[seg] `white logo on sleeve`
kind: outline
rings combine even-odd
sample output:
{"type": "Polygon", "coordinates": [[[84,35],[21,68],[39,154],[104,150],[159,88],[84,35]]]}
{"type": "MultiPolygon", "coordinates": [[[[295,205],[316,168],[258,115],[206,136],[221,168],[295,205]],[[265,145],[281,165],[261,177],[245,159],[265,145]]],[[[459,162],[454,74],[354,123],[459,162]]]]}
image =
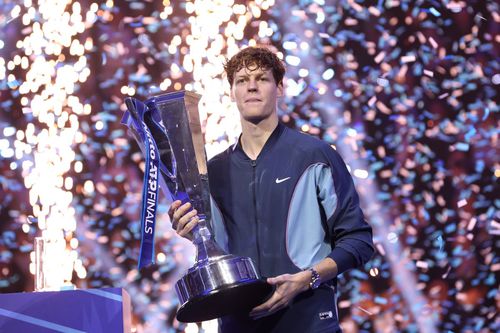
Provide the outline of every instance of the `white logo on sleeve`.
{"type": "Polygon", "coordinates": [[[281,183],[290,179],[292,177],[287,177],[282,179],[276,178],[276,181],[275,179],[276,184],[277,184],[281,183]]]}
{"type": "Polygon", "coordinates": [[[319,313],[319,316],[320,320],[324,320],[333,318],[333,312],[331,311],[326,311],[328,312],[323,312],[319,313]]]}

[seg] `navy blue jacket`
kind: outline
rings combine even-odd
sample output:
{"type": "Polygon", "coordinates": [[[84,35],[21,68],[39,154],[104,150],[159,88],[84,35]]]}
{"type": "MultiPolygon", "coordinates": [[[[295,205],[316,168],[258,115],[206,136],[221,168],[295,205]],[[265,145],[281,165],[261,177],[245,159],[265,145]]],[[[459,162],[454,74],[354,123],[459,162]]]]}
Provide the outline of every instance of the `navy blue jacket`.
{"type": "MultiPolygon", "coordinates": [[[[244,152],[239,143],[211,159],[208,165],[210,189],[213,200],[211,228],[217,243],[230,253],[240,256],[246,256],[253,259],[261,276],[272,277],[287,273],[292,274],[311,267],[328,256],[337,262],[339,275],[348,269],[360,266],[370,258],[373,252],[372,232],[363,215],[351,176],[338,153],[326,143],[318,139],[278,124],[256,160],[251,160],[244,152]]],[[[331,294],[331,304],[336,302],[331,294]]],[[[336,286],[336,279],[330,284],[336,286]]]]}

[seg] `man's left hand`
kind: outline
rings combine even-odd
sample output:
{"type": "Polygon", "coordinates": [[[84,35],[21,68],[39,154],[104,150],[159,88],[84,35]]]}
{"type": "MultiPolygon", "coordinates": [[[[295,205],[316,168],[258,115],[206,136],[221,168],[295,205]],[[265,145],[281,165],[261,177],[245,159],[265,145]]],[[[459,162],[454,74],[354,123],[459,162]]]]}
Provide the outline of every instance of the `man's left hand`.
{"type": "Polygon", "coordinates": [[[277,276],[273,278],[267,278],[267,283],[277,286],[272,296],[264,303],[256,307],[250,312],[249,316],[254,319],[258,319],[274,313],[288,306],[293,299],[300,293],[309,289],[309,283],[311,279],[311,271],[304,271],[294,274],[285,274],[277,276]]]}

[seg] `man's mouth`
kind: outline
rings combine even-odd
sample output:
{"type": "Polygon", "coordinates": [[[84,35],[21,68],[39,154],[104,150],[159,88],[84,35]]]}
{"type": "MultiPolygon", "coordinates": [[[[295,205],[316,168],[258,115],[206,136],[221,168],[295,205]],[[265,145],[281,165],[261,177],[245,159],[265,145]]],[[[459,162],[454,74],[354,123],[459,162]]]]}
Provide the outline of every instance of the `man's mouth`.
{"type": "Polygon", "coordinates": [[[252,98],[248,99],[244,102],[247,103],[261,102],[261,100],[257,98],[252,98]]]}

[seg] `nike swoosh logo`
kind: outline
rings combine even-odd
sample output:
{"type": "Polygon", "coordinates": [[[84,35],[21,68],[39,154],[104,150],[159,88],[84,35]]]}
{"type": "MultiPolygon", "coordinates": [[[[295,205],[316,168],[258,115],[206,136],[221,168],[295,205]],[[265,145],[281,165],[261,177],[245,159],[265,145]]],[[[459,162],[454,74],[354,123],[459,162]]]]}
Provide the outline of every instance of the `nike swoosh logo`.
{"type": "Polygon", "coordinates": [[[275,184],[278,184],[290,179],[292,177],[287,177],[282,179],[276,178],[275,182],[277,183],[275,184]]]}

